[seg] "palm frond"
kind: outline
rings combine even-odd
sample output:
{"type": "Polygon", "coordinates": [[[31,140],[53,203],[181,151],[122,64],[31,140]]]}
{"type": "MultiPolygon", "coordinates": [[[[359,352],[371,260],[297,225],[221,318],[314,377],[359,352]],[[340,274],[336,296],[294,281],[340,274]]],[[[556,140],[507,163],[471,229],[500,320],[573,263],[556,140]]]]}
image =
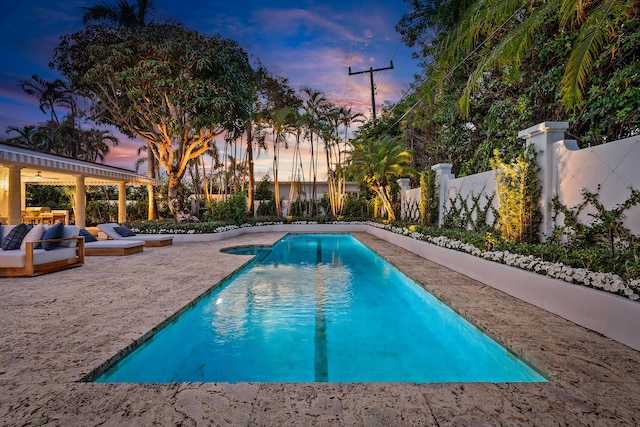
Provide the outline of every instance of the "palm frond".
{"type": "Polygon", "coordinates": [[[628,8],[629,2],[625,0],[605,0],[600,3],[590,14],[581,28],[566,66],[562,81],[562,94],[561,103],[569,110],[575,111],[583,105],[583,91],[586,86],[590,72],[596,59],[602,51],[603,47],[615,32],[611,30],[617,20],[628,8]]]}
{"type": "Polygon", "coordinates": [[[559,6],[558,2],[550,1],[539,8],[532,10],[530,16],[512,29],[484,56],[479,59],[475,68],[470,74],[458,103],[461,112],[464,117],[469,115],[470,99],[482,85],[483,77],[493,70],[502,70],[506,68],[517,69],[521,62],[524,55],[532,45],[539,30],[557,11],[559,6]]]}

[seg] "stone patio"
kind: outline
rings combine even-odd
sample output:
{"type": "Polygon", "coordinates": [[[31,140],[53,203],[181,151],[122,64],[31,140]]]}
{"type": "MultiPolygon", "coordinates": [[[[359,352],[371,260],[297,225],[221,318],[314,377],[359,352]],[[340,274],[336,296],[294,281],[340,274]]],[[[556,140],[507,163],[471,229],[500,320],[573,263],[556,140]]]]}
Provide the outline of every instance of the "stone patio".
{"type": "Polygon", "coordinates": [[[69,426],[152,425],[305,426],[310,425],[367,426],[490,425],[640,425],[640,353],[625,346],[509,296],[370,235],[355,232],[357,238],[551,379],[548,383],[451,383],[429,384],[393,383],[267,383],[103,384],[79,382],[84,376],[123,350],[247,262],[252,257],[219,253],[220,248],[250,244],[273,244],[283,233],[247,234],[223,241],[180,243],[160,248],[145,248],[143,253],[122,257],[87,257],[85,266],[34,278],[0,279],[0,425],[60,425],[69,426]]]}

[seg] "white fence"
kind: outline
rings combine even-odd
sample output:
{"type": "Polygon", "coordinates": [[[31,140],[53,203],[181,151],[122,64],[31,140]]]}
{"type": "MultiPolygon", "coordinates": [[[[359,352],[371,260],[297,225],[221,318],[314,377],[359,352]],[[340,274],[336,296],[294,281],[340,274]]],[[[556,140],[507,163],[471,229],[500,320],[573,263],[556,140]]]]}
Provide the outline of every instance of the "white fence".
{"type": "MultiPolygon", "coordinates": [[[[550,235],[554,227],[553,199],[557,197],[558,201],[567,208],[574,209],[583,202],[583,190],[599,194],[598,200],[606,210],[610,210],[625,202],[631,194],[631,188],[640,190],[640,136],[625,139],[579,150],[575,140],[564,140],[564,133],[568,128],[568,122],[545,122],[519,132],[518,136],[533,145],[538,154],[539,176],[542,193],[540,205],[543,215],[541,234],[543,238],[550,235]]],[[[494,220],[493,211],[486,206],[490,202],[495,210],[499,203],[495,195],[495,176],[493,171],[457,178],[451,175],[451,164],[439,164],[432,167],[436,172],[440,198],[439,221],[441,225],[446,211],[466,209],[475,220],[480,209],[485,211],[487,224],[492,224],[494,220]]],[[[419,203],[419,191],[402,188],[403,219],[416,219],[414,212],[404,207],[419,203]]],[[[640,235],[640,206],[634,206],[625,212],[624,225],[635,235],[640,235]]],[[[577,217],[583,224],[591,224],[596,207],[587,206],[577,217]]],[[[563,220],[558,216],[557,221],[563,220]]]]}

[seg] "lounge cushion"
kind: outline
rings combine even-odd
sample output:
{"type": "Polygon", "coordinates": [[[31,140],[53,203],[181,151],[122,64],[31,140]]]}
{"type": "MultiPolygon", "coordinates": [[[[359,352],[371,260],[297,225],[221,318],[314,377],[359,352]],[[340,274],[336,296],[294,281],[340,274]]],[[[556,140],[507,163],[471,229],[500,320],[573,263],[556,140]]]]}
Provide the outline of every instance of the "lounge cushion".
{"type": "Polygon", "coordinates": [[[114,239],[116,240],[122,238],[122,236],[115,231],[114,228],[120,226],[116,223],[106,223],[102,224],[99,224],[98,226],[100,230],[108,236],[108,238],[114,239]]]}
{"type": "MultiPolygon", "coordinates": [[[[20,245],[20,250],[26,250],[26,243],[41,240],[42,237],[45,231],[45,228],[43,224],[38,224],[33,226],[23,239],[20,245]]],[[[38,243],[33,245],[33,248],[36,249],[42,246],[38,243]]]]}
{"type": "MultiPolygon", "coordinates": [[[[61,222],[59,222],[47,228],[42,237],[42,240],[53,239],[59,239],[63,237],[64,228],[64,224],[61,222]]],[[[52,250],[57,247],[59,242],[42,242],[42,248],[46,251],[52,250]]]]}
{"type": "Polygon", "coordinates": [[[85,243],[94,242],[96,242],[98,239],[85,229],[81,229],[79,232],[79,235],[84,237],[85,243]]]}
{"type": "Polygon", "coordinates": [[[2,242],[1,249],[4,250],[18,250],[24,238],[28,233],[32,227],[31,225],[23,224],[18,224],[4,237],[2,242]]]}
{"type": "Polygon", "coordinates": [[[131,237],[137,235],[131,230],[125,226],[116,226],[118,227],[114,227],[114,230],[123,237],[131,237]]]}

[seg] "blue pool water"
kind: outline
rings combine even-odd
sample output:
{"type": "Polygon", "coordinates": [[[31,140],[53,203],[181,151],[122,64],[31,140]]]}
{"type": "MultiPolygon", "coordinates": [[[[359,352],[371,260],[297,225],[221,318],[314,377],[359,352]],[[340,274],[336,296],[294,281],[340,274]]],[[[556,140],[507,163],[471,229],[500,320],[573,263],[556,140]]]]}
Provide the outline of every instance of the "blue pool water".
{"type": "Polygon", "coordinates": [[[261,250],[236,248],[234,253],[257,254],[256,259],[118,363],[95,381],[102,382],[461,382],[517,382],[546,381],[543,377],[349,235],[311,235],[288,235],[272,247],[261,250]]]}

